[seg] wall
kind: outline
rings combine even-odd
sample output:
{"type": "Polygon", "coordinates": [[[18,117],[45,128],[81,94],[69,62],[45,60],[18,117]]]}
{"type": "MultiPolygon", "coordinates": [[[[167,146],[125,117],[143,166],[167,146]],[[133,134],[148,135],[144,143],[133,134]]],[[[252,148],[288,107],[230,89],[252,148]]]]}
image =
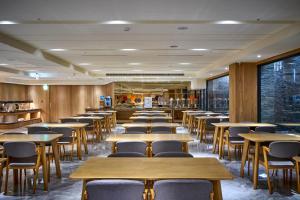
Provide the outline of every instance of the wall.
{"type": "Polygon", "coordinates": [[[27,86],[23,85],[14,84],[6,83],[0,83],[0,100],[27,100],[27,86]]]}
{"type": "Polygon", "coordinates": [[[230,122],[244,122],[246,121],[257,122],[257,67],[256,63],[234,63],[229,66],[229,76],[230,80],[229,87],[229,106],[230,122]]]}

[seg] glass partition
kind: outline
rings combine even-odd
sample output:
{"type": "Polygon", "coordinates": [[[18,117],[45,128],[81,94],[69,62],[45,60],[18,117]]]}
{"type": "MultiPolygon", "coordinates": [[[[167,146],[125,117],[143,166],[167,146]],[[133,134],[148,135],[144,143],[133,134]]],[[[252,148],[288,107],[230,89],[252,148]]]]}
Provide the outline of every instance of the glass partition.
{"type": "Polygon", "coordinates": [[[210,80],[207,81],[207,108],[209,111],[227,113],[229,109],[229,75],[225,76],[210,80]]]}

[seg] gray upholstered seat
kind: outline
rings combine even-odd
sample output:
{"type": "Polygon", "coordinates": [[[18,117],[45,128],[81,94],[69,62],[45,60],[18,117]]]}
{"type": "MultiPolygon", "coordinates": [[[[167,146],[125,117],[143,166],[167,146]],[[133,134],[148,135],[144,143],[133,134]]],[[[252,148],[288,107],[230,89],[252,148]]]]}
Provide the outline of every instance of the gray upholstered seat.
{"type": "Polygon", "coordinates": [[[118,153],[114,153],[107,156],[109,157],[145,157],[145,154],[140,153],[136,152],[120,152],[118,153]]]}
{"type": "Polygon", "coordinates": [[[86,188],[87,192],[88,200],[142,200],[143,198],[144,186],[143,182],[139,181],[131,180],[98,180],[94,181],[88,182],[86,188]]]}
{"type": "Polygon", "coordinates": [[[275,133],[276,132],[276,128],[274,127],[256,127],[255,130],[255,132],[260,132],[271,133],[275,133]]]}
{"type": "Polygon", "coordinates": [[[156,133],[165,134],[172,134],[172,128],[168,127],[154,127],[151,129],[151,133],[155,133],[154,134],[156,133]]]}
{"type": "Polygon", "coordinates": [[[147,132],[147,128],[143,127],[129,127],[126,129],[126,133],[129,134],[145,134],[147,132]]]}
{"type": "Polygon", "coordinates": [[[210,200],[210,195],[212,192],[212,184],[210,181],[202,180],[163,180],[159,181],[155,181],[154,186],[155,200],[210,200]]]}
{"type": "Polygon", "coordinates": [[[64,118],[66,119],[61,119],[61,122],[64,123],[77,123],[78,121],[78,119],[68,118],[64,118]]]}
{"type": "Polygon", "coordinates": [[[66,127],[59,127],[55,128],[51,128],[51,132],[52,131],[59,134],[63,134],[64,135],[60,138],[58,143],[62,144],[64,143],[68,143],[72,142],[74,138],[73,139],[73,135],[74,129],[66,127]]]}
{"type": "Polygon", "coordinates": [[[162,152],[160,153],[155,154],[155,157],[188,157],[192,158],[194,156],[188,153],[182,152],[162,152]]]}
{"type": "Polygon", "coordinates": [[[152,152],[154,155],[158,153],[165,152],[182,152],[182,143],[179,141],[156,141],[152,143],[152,152]]]}
{"type": "Polygon", "coordinates": [[[129,142],[125,141],[127,142],[118,142],[116,143],[117,151],[118,152],[136,152],[144,154],[146,153],[147,145],[145,142],[133,142],[127,141],[129,142]]]}
{"type": "Polygon", "coordinates": [[[230,143],[243,143],[244,139],[243,138],[239,136],[239,134],[244,133],[248,133],[250,132],[250,128],[248,127],[230,127],[229,130],[229,139],[230,143]]]}
{"type": "Polygon", "coordinates": [[[300,154],[300,143],[298,142],[285,141],[281,141],[279,142],[274,142],[270,143],[269,147],[270,151],[270,156],[283,159],[293,159],[291,158],[300,154]]]}
{"type": "Polygon", "coordinates": [[[133,121],[136,123],[146,123],[150,120],[146,119],[134,119],[133,121]]]}
{"type": "Polygon", "coordinates": [[[44,131],[48,131],[50,130],[46,127],[28,127],[28,134],[37,134],[39,132],[44,131]]]}
{"type": "Polygon", "coordinates": [[[7,142],[3,144],[5,153],[9,159],[9,165],[10,167],[29,166],[35,166],[36,161],[37,159],[36,146],[34,143],[30,142],[7,142]]]}
{"type": "Polygon", "coordinates": [[[78,121],[78,122],[83,123],[87,123],[88,124],[85,128],[86,131],[92,131],[94,128],[94,123],[93,119],[85,118],[80,118],[78,121]]]}

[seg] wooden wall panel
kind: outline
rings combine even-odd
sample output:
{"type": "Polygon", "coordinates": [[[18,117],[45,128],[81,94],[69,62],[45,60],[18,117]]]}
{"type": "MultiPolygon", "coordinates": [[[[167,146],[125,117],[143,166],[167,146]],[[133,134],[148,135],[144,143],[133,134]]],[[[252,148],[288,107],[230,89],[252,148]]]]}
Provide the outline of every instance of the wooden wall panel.
{"type": "Polygon", "coordinates": [[[0,100],[31,100],[27,98],[27,86],[25,85],[14,84],[6,83],[0,83],[0,100]]]}
{"type": "Polygon", "coordinates": [[[50,92],[49,105],[50,108],[49,113],[50,118],[49,116],[51,122],[58,122],[60,118],[65,117],[72,116],[72,101],[76,101],[76,99],[72,98],[71,91],[71,86],[60,86],[54,85],[56,86],[50,86],[49,88],[50,92]]]}
{"type": "Polygon", "coordinates": [[[257,122],[257,67],[256,63],[235,63],[229,66],[229,72],[230,84],[229,95],[230,103],[229,108],[230,118],[231,122],[235,122],[250,121],[257,122]]]}
{"type": "Polygon", "coordinates": [[[49,117],[49,90],[45,91],[41,85],[31,85],[29,86],[28,87],[28,98],[32,100],[33,100],[34,105],[37,109],[38,108],[42,109],[41,117],[43,122],[47,122],[50,120],[49,117]]]}

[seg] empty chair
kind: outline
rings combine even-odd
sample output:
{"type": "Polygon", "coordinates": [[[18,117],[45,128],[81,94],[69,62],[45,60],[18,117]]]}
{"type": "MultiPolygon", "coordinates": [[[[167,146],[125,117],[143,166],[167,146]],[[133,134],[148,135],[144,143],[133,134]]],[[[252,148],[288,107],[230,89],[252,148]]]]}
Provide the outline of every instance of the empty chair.
{"type": "Polygon", "coordinates": [[[172,128],[170,127],[152,127],[151,129],[151,133],[155,133],[166,134],[172,134],[172,128]]]}
{"type": "Polygon", "coordinates": [[[63,148],[63,153],[62,155],[64,158],[65,154],[65,146],[71,146],[71,150],[70,155],[71,160],[73,160],[73,156],[74,146],[76,143],[75,131],[74,129],[65,127],[59,127],[57,128],[51,128],[51,131],[55,132],[59,134],[63,134],[63,135],[60,139],[59,137],[58,145],[63,148]]]}
{"type": "Polygon", "coordinates": [[[183,150],[182,143],[180,141],[176,141],[172,140],[173,141],[156,141],[152,143],[152,152],[154,155],[163,152],[183,152],[183,150]]]}
{"type": "Polygon", "coordinates": [[[147,148],[147,144],[144,142],[133,142],[127,141],[125,142],[117,142],[116,145],[116,152],[137,152],[139,153],[146,154],[147,148]]]}
{"type": "MultiPolygon", "coordinates": [[[[92,134],[92,142],[96,141],[95,140],[96,135],[97,133],[94,126],[94,120],[89,118],[81,118],[77,121],[81,123],[86,123],[89,125],[85,126],[84,131],[85,129],[86,133],[88,133],[92,134]]],[[[86,138],[88,139],[88,134],[86,134],[86,138]]]]}
{"type": "Polygon", "coordinates": [[[12,169],[16,170],[20,169],[20,183],[22,186],[22,180],[21,182],[22,174],[22,170],[27,169],[33,169],[34,174],[33,187],[33,193],[35,193],[36,189],[36,182],[38,175],[40,165],[40,151],[38,150],[37,149],[35,144],[31,142],[8,142],[3,144],[4,148],[4,149],[7,156],[6,171],[5,184],[5,193],[7,193],[8,183],[9,170],[12,169]]]}
{"type": "Polygon", "coordinates": [[[155,154],[155,157],[188,157],[192,158],[194,156],[190,154],[185,152],[163,152],[155,154]]]}
{"type": "Polygon", "coordinates": [[[269,174],[269,170],[275,170],[282,169],[284,173],[284,179],[288,180],[288,170],[290,170],[290,174],[292,173],[292,169],[294,169],[294,163],[291,161],[294,156],[298,156],[300,153],[300,143],[298,142],[290,142],[282,141],[280,142],[274,142],[270,143],[269,147],[264,146],[263,149],[263,159],[264,157],[263,165],[264,165],[267,176],[267,180],[269,191],[271,194],[272,192],[272,187],[269,174]]]}
{"type": "Polygon", "coordinates": [[[212,140],[215,128],[212,124],[215,123],[220,123],[220,119],[214,118],[211,118],[204,120],[204,123],[202,127],[198,127],[203,129],[198,131],[200,142],[206,141],[207,142],[208,140],[212,140]]]}
{"type": "Polygon", "coordinates": [[[92,181],[88,182],[86,187],[88,200],[122,200],[141,200],[143,199],[144,187],[144,183],[140,181],[132,180],[95,180],[97,181],[92,181]]]}
{"type": "Polygon", "coordinates": [[[28,134],[38,134],[38,132],[45,131],[49,131],[49,128],[45,127],[28,127],[28,134]]]}
{"type": "Polygon", "coordinates": [[[274,127],[256,127],[255,130],[256,134],[258,132],[271,133],[275,133],[276,132],[276,128],[274,127]]]}
{"type": "Polygon", "coordinates": [[[145,157],[145,154],[140,153],[136,152],[117,152],[119,153],[114,153],[107,156],[109,157],[145,157]]]}
{"type": "Polygon", "coordinates": [[[212,184],[210,181],[204,180],[161,180],[159,181],[155,181],[152,194],[153,195],[155,200],[210,200],[212,196],[213,188],[212,184]]]}
{"type": "MultiPolygon", "coordinates": [[[[250,132],[250,128],[248,127],[231,127],[225,132],[225,136],[223,140],[223,141],[225,145],[223,145],[223,148],[226,144],[228,148],[228,159],[230,160],[231,158],[230,147],[234,147],[235,153],[235,154],[237,153],[236,150],[238,149],[240,152],[241,154],[241,150],[244,143],[244,139],[243,138],[239,136],[239,134],[244,133],[248,133],[250,132]]],[[[223,149],[222,152],[224,152],[223,149]]]]}
{"type": "Polygon", "coordinates": [[[143,134],[147,133],[147,128],[145,127],[128,127],[127,129],[126,127],[125,133],[132,134],[143,134]]]}
{"type": "Polygon", "coordinates": [[[77,123],[78,121],[78,119],[70,118],[64,118],[66,119],[61,119],[61,123],[77,123]]]}

